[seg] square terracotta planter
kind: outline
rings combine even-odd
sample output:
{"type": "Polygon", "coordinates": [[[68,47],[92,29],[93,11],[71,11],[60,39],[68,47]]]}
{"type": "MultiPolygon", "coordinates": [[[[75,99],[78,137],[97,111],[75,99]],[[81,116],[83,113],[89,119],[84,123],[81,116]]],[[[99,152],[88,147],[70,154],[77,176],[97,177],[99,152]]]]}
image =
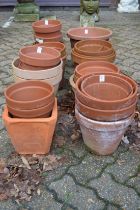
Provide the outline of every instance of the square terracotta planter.
{"type": "Polygon", "coordinates": [[[11,141],[17,153],[22,154],[44,154],[49,153],[56,124],[57,118],[57,99],[55,99],[55,103],[53,109],[51,117],[47,118],[26,119],[14,118],[13,118],[9,116],[7,107],[6,105],[3,114],[3,118],[6,128],[11,139],[11,141]]]}

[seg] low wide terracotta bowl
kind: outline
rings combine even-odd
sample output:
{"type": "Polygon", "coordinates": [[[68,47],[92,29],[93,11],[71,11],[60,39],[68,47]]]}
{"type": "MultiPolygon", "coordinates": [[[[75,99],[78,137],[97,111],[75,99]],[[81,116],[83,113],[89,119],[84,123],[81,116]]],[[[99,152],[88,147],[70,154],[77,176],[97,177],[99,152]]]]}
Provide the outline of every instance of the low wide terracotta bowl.
{"type": "Polygon", "coordinates": [[[110,55],[104,56],[87,56],[80,54],[79,55],[76,51],[75,53],[74,47],[72,50],[72,54],[70,55],[72,55],[72,59],[74,63],[78,64],[88,61],[107,61],[113,63],[115,61],[116,55],[115,50],[113,50],[113,51],[110,55]]]}
{"type": "Polygon", "coordinates": [[[54,90],[53,86],[48,83],[40,81],[34,80],[30,80],[32,81],[26,81],[18,83],[13,84],[11,85],[7,88],[6,89],[4,93],[5,95],[7,106],[8,106],[15,109],[21,109],[27,110],[27,109],[31,110],[32,109],[36,109],[45,106],[51,102],[54,98],[54,90]]]}
{"type": "Polygon", "coordinates": [[[77,42],[74,46],[75,52],[77,52],[79,54],[89,56],[104,56],[109,55],[113,52],[113,48],[111,43],[107,41],[101,40],[84,40],[77,42]]]}
{"type": "Polygon", "coordinates": [[[61,62],[60,61],[61,55],[59,51],[53,48],[45,47],[38,47],[34,45],[35,46],[29,46],[21,48],[19,54],[20,60],[24,63],[32,66],[47,67],[54,66],[61,62]]]}
{"type": "Polygon", "coordinates": [[[35,71],[28,69],[24,69],[26,70],[19,68],[19,58],[17,58],[12,62],[13,74],[21,78],[28,80],[41,80],[48,79],[54,77],[55,77],[61,73],[62,73],[63,65],[63,61],[61,60],[60,64],[59,64],[56,66],[52,68],[46,69],[42,69],[37,71],[33,70],[35,71]]]}
{"type": "MultiPolygon", "coordinates": [[[[129,83],[133,91],[133,93],[127,97],[123,99],[116,101],[107,101],[103,103],[98,101],[96,105],[96,100],[93,100],[93,98],[88,96],[81,91],[81,84],[84,80],[84,79],[88,77],[90,75],[86,75],[79,78],[76,83],[75,92],[76,96],[84,105],[89,106],[90,103],[90,107],[97,109],[99,108],[104,110],[107,109],[112,110],[116,110],[124,108],[129,106],[135,102],[137,98],[138,87],[137,86],[136,82],[130,78],[124,75],[120,74],[115,74],[115,76],[120,77],[122,79],[123,79],[129,83]]],[[[109,73],[107,74],[114,75],[113,73],[109,73]]],[[[97,75],[99,75],[98,73],[97,75]]]]}
{"type": "Polygon", "coordinates": [[[62,25],[60,21],[58,20],[51,20],[53,19],[46,20],[42,19],[42,20],[37,21],[32,24],[33,30],[38,33],[50,33],[55,32],[61,30],[62,25]]]}
{"type": "Polygon", "coordinates": [[[101,121],[105,121],[109,122],[112,121],[116,121],[120,120],[125,119],[130,116],[135,112],[137,100],[135,100],[135,102],[129,106],[125,108],[116,110],[104,110],[92,108],[83,104],[76,96],[76,105],[75,105],[79,112],[85,116],[90,119],[101,121]]]}
{"type": "Polygon", "coordinates": [[[109,40],[112,35],[112,31],[110,29],[98,27],[81,27],[77,28],[72,28],[68,30],[67,35],[70,39],[71,43],[71,47],[73,48],[76,42],[82,40],[95,40],[93,39],[100,40],[109,40]]]}
{"type": "Polygon", "coordinates": [[[40,39],[42,42],[42,43],[45,42],[58,42],[62,40],[62,33],[59,31],[57,32],[47,34],[37,33],[34,34],[35,40],[35,41],[39,42],[40,39]]]}
{"type": "Polygon", "coordinates": [[[39,108],[27,110],[21,109],[23,110],[19,109],[14,109],[16,108],[12,107],[7,106],[8,110],[8,112],[14,116],[15,117],[27,119],[25,118],[36,118],[49,117],[53,108],[54,104],[54,100],[55,102],[54,98],[51,102],[50,100],[50,103],[45,106],[39,108]]]}
{"type": "Polygon", "coordinates": [[[88,62],[84,62],[76,66],[74,76],[74,81],[76,82],[78,78],[80,78],[82,76],[90,74],[100,73],[102,74],[110,72],[115,73],[120,73],[120,70],[116,65],[106,61],[86,61],[88,62]]]}
{"type": "Polygon", "coordinates": [[[120,77],[109,75],[93,75],[84,79],[81,84],[81,91],[85,94],[90,97],[97,103],[98,101],[104,103],[102,102],[111,101],[117,101],[127,97],[131,95],[133,92],[132,86],[126,81],[120,78],[120,77]]]}
{"type": "Polygon", "coordinates": [[[66,48],[64,44],[60,42],[46,42],[42,43],[36,44],[36,46],[40,46],[49,47],[55,48],[56,50],[60,51],[61,55],[61,58],[65,56],[66,54],[66,48]]]}

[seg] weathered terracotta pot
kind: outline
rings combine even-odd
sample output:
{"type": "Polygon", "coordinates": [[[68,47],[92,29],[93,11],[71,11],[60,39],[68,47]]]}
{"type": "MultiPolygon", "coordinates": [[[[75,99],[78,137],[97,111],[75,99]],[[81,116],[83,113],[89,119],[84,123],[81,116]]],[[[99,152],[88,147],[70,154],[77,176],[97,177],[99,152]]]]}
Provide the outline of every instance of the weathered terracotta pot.
{"type": "Polygon", "coordinates": [[[88,61],[83,63],[82,63],[77,66],[76,66],[75,70],[74,79],[75,83],[79,77],[80,78],[82,76],[90,74],[99,73],[103,74],[106,73],[110,72],[115,73],[120,73],[120,70],[116,65],[109,62],[103,61],[88,61]]]}
{"type": "Polygon", "coordinates": [[[112,121],[116,121],[128,118],[130,116],[135,112],[136,108],[137,99],[132,105],[131,105],[127,107],[121,109],[115,110],[109,110],[91,108],[91,107],[84,105],[76,96],[76,104],[75,106],[81,114],[90,119],[101,121],[112,122],[112,121]]]}
{"type": "Polygon", "coordinates": [[[55,48],[56,50],[60,51],[61,55],[61,58],[65,56],[66,56],[66,48],[64,44],[60,42],[46,42],[42,43],[36,44],[36,46],[40,46],[49,47],[55,48]]]}
{"type": "Polygon", "coordinates": [[[54,97],[48,104],[42,107],[35,109],[27,109],[29,110],[23,109],[16,109],[13,107],[11,107],[7,106],[8,110],[8,112],[14,116],[14,117],[19,118],[25,118],[23,119],[27,118],[25,119],[30,118],[36,118],[49,117],[51,113],[53,105],[54,105],[54,97]]]}
{"type": "Polygon", "coordinates": [[[88,148],[89,148],[94,152],[99,155],[109,155],[113,153],[116,150],[120,143],[125,132],[128,127],[132,122],[134,118],[134,114],[133,114],[129,117],[123,120],[111,122],[104,122],[92,120],[87,118],[78,112],[77,108],[75,111],[75,113],[76,117],[78,122],[79,122],[83,138],[84,142],[88,148]]]}
{"type": "Polygon", "coordinates": [[[111,43],[107,41],[101,40],[84,40],[77,42],[74,47],[75,51],[79,54],[85,55],[88,56],[104,56],[109,55],[113,52],[113,48],[111,43]]]}
{"type": "Polygon", "coordinates": [[[72,59],[74,63],[78,64],[88,61],[106,61],[114,63],[113,62],[115,61],[116,55],[115,51],[113,50],[112,54],[105,56],[87,56],[79,54],[76,52],[75,51],[73,47],[72,51],[71,56],[72,54],[72,59]]]}
{"type": "Polygon", "coordinates": [[[57,101],[55,98],[55,103],[52,112],[51,117],[47,118],[26,119],[14,118],[13,118],[9,116],[7,107],[5,107],[3,115],[3,119],[12,143],[17,153],[22,154],[45,154],[49,152],[52,141],[52,139],[54,132],[56,124],[57,118],[57,101]]]}
{"type": "Polygon", "coordinates": [[[70,39],[72,48],[74,47],[74,45],[77,41],[84,40],[92,40],[96,39],[101,40],[109,40],[109,39],[112,35],[112,31],[108,29],[99,27],[80,27],[78,28],[72,28],[68,30],[67,35],[70,39]]]}
{"type": "Polygon", "coordinates": [[[19,54],[20,60],[24,63],[28,64],[28,65],[44,67],[48,67],[58,65],[56,64],[60,63],[60,58],[61,56],[60,52],[52,48],[43,47],[38,47],[34,45],[35,46],[29,46],[21,48],[19,54]]]}
{"type": "MultiPolygon", "coordinates": [[[[124,80],[119,77],[111,75],[93,75],[84,79],[81,84],[81,91],[85,94],[90,97],[92,97],[96,104],[97,101],[104,103],[102,102],[111,101],[117,101],[129,96],[133,93],[133,91],[132,87],[128,82],[124,80]]],[[[100,108],[99,105],[98,108],[100,108]]]]}
{"type": "Polygon", "coordinates": [[[59,31],[57,32],[47,34],[37,33],[34,34],[35,40],[36,41],[39,43],[42,42],[58,42],[62,41],[62,33],[59,31]]]}
{"type": "Polygon", "coordinates": [[[58,20],[51,20],[53,19],[46,20],[42,19],[42,20],[37,21],[32,24],[33,30],[38,33],[51,33],[56,32],[61,30],[62,25],[60,21],[58,20]]]}
{"type": "Polygon", "coordinates": [[[54,77],[55,77],[61,73],[62,75],[63,67],[63,62],[61,59],[61,63],[55,67],[53,68],[36,71],[33,71],[28,69],[24,70],[19,68],[18,66],[19,62],[19,58],[17,58],[12,62],[13,74],[21,78],[28,80],[41,80],[48,79],[54,77]]]}
{"type": "MultiPolygon", "coordinates": [[[[127,107],[134,103],[135,102],[137,98],[137,94],[138,88],[136,82],[130,78],[126,76],[120,74],[116,74],[114,75],[122,79],[123,79],[129,83],[132,89],[132,94],[127,97],[117,101],[104,101],[102,104],[102,102],[98,100],[88,96],[81,91],[81,85],[82,81],[90,75],[86,75],[79,78],[76,83],[76,90],[75,92],[76,96],[84,105],[89,106],[90,103],[90,107],[92,107],[98,109],[100,106],[100,109],[106,109],[115,110],[127,107]]],[[[115,74],[111,73],[109,74],[113,75],[115,74]]]]}
{"type": "Polygon", "coordinates": [[[53,86],[48,83],[40,81],[34,80],[30,80],[32,81],[25,81],[23,82],[10,85],[5,91],[4,93],[5,95],[7,106],[15,109],[24,110],[30,110],[35,109],[46,106],[48,104],[54,99],[54,90],[53,86]]]}

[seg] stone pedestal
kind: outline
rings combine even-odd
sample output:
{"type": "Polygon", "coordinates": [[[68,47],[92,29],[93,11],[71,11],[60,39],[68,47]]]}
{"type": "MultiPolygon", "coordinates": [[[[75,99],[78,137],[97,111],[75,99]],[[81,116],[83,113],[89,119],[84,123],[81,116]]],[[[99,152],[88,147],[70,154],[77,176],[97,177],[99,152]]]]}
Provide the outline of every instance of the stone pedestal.
{"type": "Polygon", "coordinates": [[[19,3],[15,6],[14,13],[14,20],[17,21],[30,21],[28,22],[33,21],[39,20],[39,6],[38,6],[34,3],[19,3]]]}
{"type": "Polygon", "coordinates": [[[119,4],[118,5],[117,11],[120,12],[125,12],[130,13],[139,12],[139,7],[138,0],[121,0],[119,4]]]}

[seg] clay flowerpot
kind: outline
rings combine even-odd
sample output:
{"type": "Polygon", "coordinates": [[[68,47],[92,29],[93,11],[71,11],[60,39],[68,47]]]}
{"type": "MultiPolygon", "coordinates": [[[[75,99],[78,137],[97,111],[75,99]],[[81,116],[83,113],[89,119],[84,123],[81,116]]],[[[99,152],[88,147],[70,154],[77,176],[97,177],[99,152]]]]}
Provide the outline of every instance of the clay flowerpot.
{"type": "Polygon", "coordinates": [[[54,132],[57,119],[57,101],[55,98],[55,104],[54,104],[51,116],[47,118],[25,119],[13,118],[9,116],[7,107],[5,107],[3,115],[3,118],[6,128],[11,139],[11,141],[17,153],[22,154],[45,154],[49,152],[52,141],[52,139],[54,132]]]}
{"type": "Polygon", "coordinates": [[[19,58],[17,58],[12,62],[13,74],[16,75],[18,77],[28,80],[43,80],[48,79],[54,77],[55,77],[61,73],[62,73],[63,66],[63,62],[61,59],[61,63],[55,67],[47,69],[35,71],[27,69],[25,70],[21,69],[17,66],[19,66],[19,58]]]}
{"type": "Polygon", "coordinates": [[[56,32],[61,30],[62,25],[60,21],[58,20],[51,20],[53,19],[49,20],[42,20],[44,19],[37,21],[32,24],[33,30],[38,33],[51,33],[56,32]]]}
{"type": "Polygon", "coordinates": [[[34,45],[35,46],[29,46],[21,48],[19,53],[20,59],[23,63],[34,66],[47,67],[53,66],[57,65],[60,61],[61,54],[60,53],[60,52],[52,48],[42,47],[38,47],[34,45]]]}
{"type": "Polygon", "coordinates": [[[128,127],[132,122],[134,117],[134,114],[133,114],[129,117],[123,120],[111,122],[103,122],[99,121],[91,120],[87,118],[78,112],[77,108],[75,111],[75,113],[76,117],[78,122],[79,122],[83,138],[84,142],[88,148],[89,148],[94,152],[99,155],[109,155],[113,153],[116,150],[120,143],[124,134],[128,127]]]}
{"type": "Polygon", "coordinates": [[[103,40],[109,40],[109,39],[112,35],[112,31],[108,29],[99,27],[81,27],[77,28],[72,28],[68,30],[67,35],[70,39],[71,41],[71,46],[73,47],[76,42],[76,41],[85,40],[96,40],[94,39],[103,40]]]}
{"type": "Polygon", "coordinates": [[[113,51],[110,55],[104,56],[87,56],[80,54],[79,55],[76,51],[75,53],[74,47],[72,50],[72,54],[70,55],[72,55],[72,59],[74,63],[78,64],[88,61],[106,61],[114,63],[113,62],[115,61],[116,55],[115,51],[113,49],[113,51]]]}
{"type": "Polygon", "coordinates": [[[16,109],[13,107],[11,107],[7,106],[8,110],[8,112],[14,116],[14,117],[19,118],[38,118],[49,117],[51,113],[53,105],[54,105],[54,97],[50,102],[50,103],[42,107],[34,109],[27,110],[23,109],[25,110],[21,109],[16,109]]]}
{"type": "Polygon", "coordinates": [[[77,66],[76,66],[75,70],[74,79],[75,83],[79,77],[80,78],[82,76],[90,74],[100,73],[102,74],[110,72],[115,73],[120,73],[120,70],[116,65],[109,62],[103,61],[89,61],[82,63],[77,66]]]}
{"type": "MultiPolygon", "coordinates": [[[[84,94],[81,90],[81,86],[82,82],[88,77],[93,75],[86,75],[79,78],[76,83],[76,89],[75,93],[77,98],[85,105],[88,106],[90,105],[90,107],[97,109],[99,108],[104,110],[106,109],[115,110],[127,107],[134,103],[135,102],[137,98],[137,94],[138,88],[136,82],[130,78],[126,76],[119,74],[108,73],[108,75],[113,75],[119,78],[123,79],[123,80],[128,82],[130,86],[132,91],[130,95],[127,96],[127,97],[120,100],[110,101],[111,100],[102,101],[89,96],[89,95],[84,94]]],[[[100,75],[98,74],[97,74],[98,76],[100,75]]],[[[124,84],[126,84],[125,82],[124,84]]]]}
{"type": "Polygon", "coordinates": [[[59,31],[57,32],[47,34],[37,33],[34,34],[35,40],[36,41],[39,43],[42,42],[40,43],[47,42],[58,42],[62,40],[62,33],[59,31]]]}
{"type": "Polygon", "coordinates": [[[136,108],[137,99],[132,105],[131,105],[127,107],[121,109],[115,110],[109,110],[91,108],[91,107],[85,105],[80,101],[79,101],[76,96],[75,106],[78,111],[83,115],[88,118],[91,119],[99,121],[103,121],[108,122],[116,121],[128,118],[130,116],[135,112],[136,108]]]}
{"type": "Polygon", "coordinates": [[[5,95],[7,106],[15,109],[24,110],[30,110],[35,109],[46,106],[48,104],[54,99],[54,90],[53,86],[45,82],[34,80],[30,80],[32,81],[26,81],[10,85],[5,91],[4,93],[5,95]]]}
{"type": "MultiPolygon", "coordinates": [[[[119,77],[111,75],[94,75],[86,78],[85,78],[81,84],[81,91],[88,96],[93,98],[92,99],[96,102],[95,103],[98,101],[100,102],[117,101],[127,97],[128,96],[133,93],[133,91],[132,87],[128,82],[124,80],[119,77]]],[[[98,108],[100,108],[99,106],[98,108]]]]}
{"type": "Polygon", "coordinates": [[[56,50],[60,51],[61,55],[61,58],[65,56],[66,54],[66,48],[64,44],[60,42],[46,42],[42,43],[36,44],[36,46],[40,46],[49,47],[55,48],[56,50]]]}
{"type": "Polygon", "coordinates": [[[109,55],[113,52],[113,48],[111,43],[107,41],[101,40],[83,40],[78,42],[77,42],[74,47],[75,51],[80,54],[88,56],[104,56],[109,55]]]}

